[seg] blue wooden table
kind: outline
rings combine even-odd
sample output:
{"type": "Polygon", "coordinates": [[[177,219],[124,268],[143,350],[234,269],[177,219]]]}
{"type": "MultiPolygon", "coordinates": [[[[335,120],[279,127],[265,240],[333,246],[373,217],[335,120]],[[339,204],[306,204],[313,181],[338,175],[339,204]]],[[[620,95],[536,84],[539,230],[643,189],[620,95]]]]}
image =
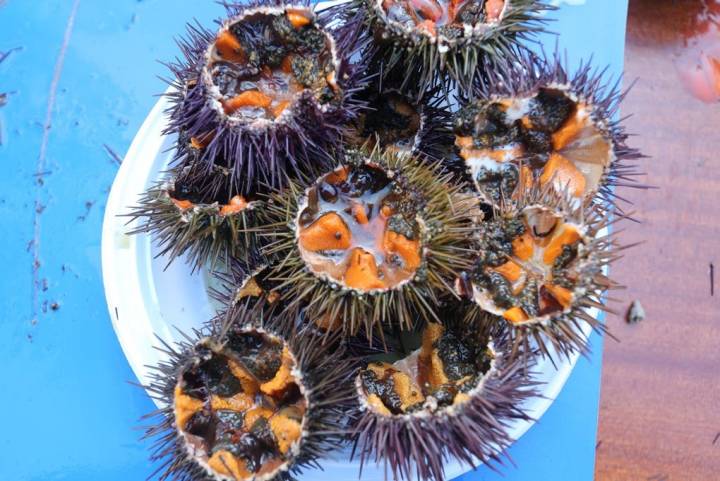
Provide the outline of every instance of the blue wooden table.
{"type": "MultiPolygon", "coordinates": [[[[209,0],[0,0],[0,52],[10,52],[0,65],[0,93],[8,92],[7,104],[0,108],[0,235],[2,239],[0,287],[0,363],[3,382],[0,397],[0,480],[128,481],[145,479],[151,471],[136,428],[138,417],[154,408],[145,393],[127,382],[135,379],[125,360],[109,320],[101,281],[100,236],[105,200],[121,158],[164,84],[156,77],[167,73],[156,59],[170,59],[178,52],[173,40],[193,16],[206,23],[219,14],[221,8],[209,0]]],[[[462,480],[556,480],[589,481],[593,477],[602,341],[593,335],[593,356],[580,361],[559,398],[539,422],[509,452],[519,467],[507,466],[501,476],[483,467],[462,480]]],[[[621,70],[627,0],[589,0],[585,7],[562,6],[553,29],[563,31],[561,46],[568,49],[572,61],[593,54],[598,65],[610,65],[613,73],[621,70]],[[599,21],[592,24],[573,22],[580,9],[597,9],[599,21]]]]}

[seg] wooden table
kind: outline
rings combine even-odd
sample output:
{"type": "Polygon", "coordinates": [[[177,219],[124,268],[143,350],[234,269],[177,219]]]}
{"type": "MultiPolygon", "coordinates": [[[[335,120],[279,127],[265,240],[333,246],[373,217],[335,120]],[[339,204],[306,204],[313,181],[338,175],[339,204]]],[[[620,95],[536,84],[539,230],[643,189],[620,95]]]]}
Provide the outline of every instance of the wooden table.
{"type": "MultiPolygon", "coordinates": [[[[627,123],[630,131],[639,135],[632,143],[652,157],[641,163],[648,174],[644,181],[660,188],[648,191],[620,190],[634,204],[635,216],[642,224],[625,223],[620,239],[626,244],[644,240],[646,244],[628,251],[625,259],[613,268],[614,278],[629,288],[616,296],[624,300],[615,306],[623,315],[609,317],[610,329],[622,342],[605,341],[597,456],[596,479],[602,481],[671,480],[720,480],[720,102],[705,103],[690,94],[680,72],[689,70],[698,85],[703,74],[694,67],[701,60],[699,48],[720,58],[720,1],[709,0],[704,8],[714,11],[714,18],[698,16],[705,2],[698,0],[631,0],[626,53],[626,83],[638,79],[623,106],[623,114],[635,114],[627,123]],[[632,299],[640,299],[647,312],[647,319],[638,325],[626,325],[624,312],[632,299]],[[715,296],[711,296],[710,263],[715,263],[715,296]],[[705,31],[697,47],[693,34],[705,31]]],[[[700,88],[699,95],[708,97],[708,88],[700,88]]]]}

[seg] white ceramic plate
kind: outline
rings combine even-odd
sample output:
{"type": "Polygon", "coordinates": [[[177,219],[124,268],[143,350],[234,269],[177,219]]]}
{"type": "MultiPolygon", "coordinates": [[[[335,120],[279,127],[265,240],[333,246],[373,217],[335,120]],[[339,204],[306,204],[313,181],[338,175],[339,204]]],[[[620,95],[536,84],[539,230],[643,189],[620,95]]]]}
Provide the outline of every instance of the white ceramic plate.
{"type": "MultiPolygon", "coordinates": [[[[162,353],[153,347],[158,345],[157,336],[169,343],[179,340],[177,329],[188,331],[212,317],[214,313],[207,291],[207,276],[201,272],[193,275],[181,258],[166,268],[167,259],[157,257],[157,251],[148,235],[130,236],[126,234],[133,226],[124,215],[129,212],[129,207],[137,204],[140,195],[160,178],[172,156],[170,149],[175,139],[161,135],[166,120],[163,116],[168,102],[163,98],[155,106],[143,124],[127,153],[110,192],[104,219],[102,238],[102,267],[107,302],[114,329],[130,365],[140,382],[148,383],[149,367],[162,360],[162,353]]],[[[562,389],[578,358],[578,354],[559,362],[556,369],[548,360],[541,360],[537,368],[536,380],[543,383],[541,396],[529,401],[525,407],[529,415],[536,420],[542,416],[562,389]]],[[[349,460],[349,453],[342,452],[322,462],[324,471],[306,470],[301,480],[330,481],[357,479],[359,462],[349,460]]],[[[385,475],[382,466],[364,466],[362,481],[384,481],[385,475]]],[[[534,421],[517,421],[509,427],[509,435],[516,441],[533,425],[534,421]]],[[[469,467],[452,461],[445,468],[447,480],[468,472],[469,467]]],[[[586,324],[584,335],[589,336],[591,329],[586,324]]],[[[590,315],[599,316],[598,310],[590,310],[590,315]]]]}

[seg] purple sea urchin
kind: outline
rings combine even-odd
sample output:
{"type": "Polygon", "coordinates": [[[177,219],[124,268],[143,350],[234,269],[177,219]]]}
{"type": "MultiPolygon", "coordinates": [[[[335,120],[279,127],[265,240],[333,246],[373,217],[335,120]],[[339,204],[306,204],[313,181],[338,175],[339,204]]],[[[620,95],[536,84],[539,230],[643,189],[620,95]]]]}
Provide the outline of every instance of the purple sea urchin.
{"type": "Polygon", "coordinates": [[[525,364],[518,358],[509,358],[507,341],[498,330],[495,337],[489,337],[489,324],[477,319],[470,323],[451,320],[442,324],[430,323],[423,331],[421,347],[394,364],[383,362],[372,362],[356,376],[357,394],[360,400],[360,413],[354,430],[355,448],[363,464],[374,461],[383,463],[393,479],[444,480],[444,463],[451,457],[471,466],[500,460],[503,451],[512,441],[507,434],[507,428],[515,420],[528,419],[522,408],[524,401],[535,395],[533,383],[526,377],[525,364]]]}
{"type": "Polygon", "coordinates": [[[366,146],[373,149],[377,143],[381,148],[394,150],[401,154],[416,155],[421,154],[434,159],[441,159],[445,157],[453,140],[450,124],[452,115],[442,104],[442,99],[437,90],[428,92],[419,100],[414,100],[417,96],[404,94],[398,89],[385,87],[381,93],[376,87],[369,87],[357,96],[368,104],[369,110],[362,112],[352,124],[346,136],[346,142],[355,147],[366,146]]]}
{"type": "Polygon", "coordinates": [[[159,255],[168,255],[169,263],[182,255],[187,255],[187,262],[197,269],[208,263],[212,268],[221,260],[234,256],[247,257],[257,248],[255,235],[248,230],[260,223],[261,202],[257,198],[230,193],[228,169],[215,166],[209,174],[198,175],[194,167],[190,166],[172,171],[169,179],[152,187],[140,198],[139,203],[129,215],[141,222],[130,234],[150,233],[160,250],[159,255]]]}
{"type": "Polygon", "coordinates": [[[188,27],[189,37],[180,43],[185,57],[170,66],[175,78],[172,82],[170,120],[166,133],[181,134],[176,162],[182,164],[196,152],[208,171],[216,164],[229,169],[232,187],[238,192],[256,189],[261,184],[279,187],[290,177],[315,172],[314,164],[324,157],[316,154],[338,142],[343,124],[354,117],[357,105],[350,99],[359,75],[348,60],[363,44],[356,42],[356,32],[330,26],[331,17],[315,11],[305,3],[286,5],[273,0],[246,4],[226,4],[230,18],[222,23],[217,35],[196,25],[188,27]]]}
{"type": "Polygon", "coordinates": [[[486,201],[497,205],[501,197],[512,198],[516,191],[529,184],[552,185],[558,190],[568,190],[572,197],[588,202],[599,192],[604,200],[612,200],[614,185],[628,185],[638,173],[628,162],[642,157],[638,151],[626,145],[627,135],[621,123],[614,119],[622,96],[615,86],[609,86],[602,72],[593,71],[590,64],[582,64],[572,76],[558,56],[543,58],[528,54],[513,62],[488,64],[484,75],[476,79],[474,94],[477,98],[465,104],[455,116],[456,146],[477,188],[486,201]]]}
{"type": "Polygon", "coordinates": [[[517,203],[508,203],[495,212],[495,216],[480,225],[477,234],[480,247],[474,268],[469,272],[469,278],[459,280],[457,286],[460,293],[471,298],[482,310],[502,317],[510,325],[515,344],[527,350],[533,340],[544,354],[550,354],[546,346],[550,343],[561,355],[585,348],[585,339],[581,331],[581,323],[589,323],[595,330],[604,331],[604,326],[586,312],[587,308],[605,309],[602,300],[603,293],[614,285],[602,271],[614,258],[616,246],[610,234],[601,232],[609,223],[606,213],[597,208],[586,210],[566,200],[564,196],[547,187],[530,189],[523,194],[517,203]]]}
{"type": "Polygon", "coordinates": [[[278,257],[272,277],[279,281],[294,303],[305,304],[311,319],[342,319],[344,333],[355,334],[363,325],[368,335],[381,322],[395,320],[400,327],[409,328],[415,318],[413,312],[418,311],[422,317],[433,318],[434,314],[429,306],[441,293],[451,291],[452,279],[471,264],[468,243],[478,211],[474,197],[463,193],[464,186],[452,183],[449,175],[440,173],[440,165],[428,166],[414,158],[377,148],[372,151],[348,151],[341,166],[321,177],[316,183],[304,187],[294,184],[285,192],[272,196],[267,210],[274,221],[263,229],[275,240],[266,251],[268,255],[278,257]]]}
{"type": "Polygon", "coordinates": [[[475,75],[480,61],[486,56],[512,58],[517,47],[532,34],[543,30],[542,13],[550,8],[546,3],[535,0],[355,0],[351,10],[367,24],[374,39],[374,43],[370,53],[372,67],[386,78],[391,78],[402,82],[403,87],[419,85],[421,91],[440,81],[450,80],[467,88],[475,75]]]}
{"type": "Polygon", "coordinates": [[[150,459],[161,463],[156,473],[161,480],[170,479],[213,481],[290,480],[304,468],[342,443],[346,432],[345,421],[341,413],[349,411],[353,402],[352,369],[341,348],[307,330],[294,331],[295,322],[280,321],[269,311],[258,306],[250,309],[238,303],[210,332],[198,333],[175,347],[165,345],[164,351],[170,358],[157,367],[149,390],[164,406],[152,416],[159,416],[159,424],[147,430],[146,436],[157,440],[150,459]]]}

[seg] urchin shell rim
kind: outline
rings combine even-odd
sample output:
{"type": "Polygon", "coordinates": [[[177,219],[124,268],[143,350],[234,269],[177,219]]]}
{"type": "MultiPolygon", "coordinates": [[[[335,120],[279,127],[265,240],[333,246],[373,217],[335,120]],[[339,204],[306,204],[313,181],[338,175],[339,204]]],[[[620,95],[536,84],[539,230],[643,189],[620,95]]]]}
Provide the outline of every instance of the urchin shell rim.
{"type": "MultiPolygon", "coordinates": [[[[219,118],[230,126],[245,128],[259,133],[287,123],[288,118],[297,114],[295,110],[299,100],[306,99],[313,103],[315,108],[324,113],[332,107],[330,102],[322,104],[317,101],[308,89],[303,89],[288,108],[276,119],[272,120],[264,118],[254,120],[250,122],[226,114],[219,100],[219,90],[214,83],[208,70],[208,65],[215,45],[210,42],[203,56],[204,62],[200,75],[200,79],[206,92],[208,105],[216,112],[219,118]]],[[[289,9],[298,9],[310,11],[313,15],[313,23],[323,34],[330,47],[332,62],[336,76],[340,67],[340,62],[335,38],[326,30],[324,26],[318,23],[315,9],[315,5],[310,6],[302,4],[288,3],[290,4],[279,6],[259,5],[246,9],[241,13],[223,21],[217,32],[226,31],[233,25],[242,21],[248,17],[258,14],[276,17],[282,15],[289,9]]]]}
{"type": "Polygon", "coordinates": [[[193,203],[192,207],[184,209],[178,206],[172,201],[178,199],[174,199],[169,192],[175,188],[176,177],[163,182],[159,187],[158,191],[161,191],[161,195],[171,201],[179,212],[184,218],[195,214],[199,211],[206,211],[215,210],[218,212],[211,214],[221,219],[239,216],[248,211],[252,211],[261,206],[263,202],[259,200],[249,201],[247,207],[240,211],[227,214],[222,214],[221,211],[222,204],[218,202],[208,203],[193,203]]]}

